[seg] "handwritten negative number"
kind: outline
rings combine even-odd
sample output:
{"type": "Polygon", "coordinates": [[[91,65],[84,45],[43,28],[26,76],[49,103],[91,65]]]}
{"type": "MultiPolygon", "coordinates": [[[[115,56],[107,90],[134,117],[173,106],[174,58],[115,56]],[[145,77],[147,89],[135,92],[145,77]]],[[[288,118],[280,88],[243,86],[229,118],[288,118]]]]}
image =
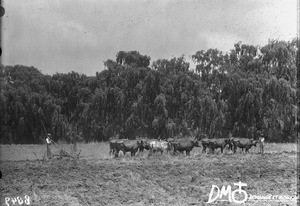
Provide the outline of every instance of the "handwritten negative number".
{"type": "Polygon", "coordinates": [[[14,198],[7,197],[5,198],[5,202],[7,206],[14,205],[21,205],[25,204],[26,205],[30,205],[30,198],[27,194],[26,196],[25,194],[24,199],[23,198],[18,196],[19,197],[12,197],[14,198]],[[11,201],[12,204],[8,203],[11,201]]]}

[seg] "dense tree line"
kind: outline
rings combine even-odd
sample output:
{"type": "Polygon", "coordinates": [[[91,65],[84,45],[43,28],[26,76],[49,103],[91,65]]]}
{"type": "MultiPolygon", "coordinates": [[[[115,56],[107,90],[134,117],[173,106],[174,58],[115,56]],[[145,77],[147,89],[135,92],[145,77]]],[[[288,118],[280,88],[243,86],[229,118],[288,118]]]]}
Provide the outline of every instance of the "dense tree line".
{"type": "Polygon", "coordinates": [[[230,52],[225,54],[216,49],[198,51],[191,57],[196,64],[196,70],[190,70],[189,65],[184,56],[170,59],[160,59],[155,61],[150,65],[150,57],[135,51],[126,52],[121,50],[116,56],[116,60],[106,60],[105,69],[93,76],[88,76],[74,72],[66,74],[58,73],[52,75],[44,75],[35,67],[15,66],[1,66],[0,121],[0,142],[20,144],[25,143],[41,143],[45,136],[45,132],[52,134],[54,140],[63,140],[70,141],[77,139],[88,141],[105,141],[117,134],[121,137],[134,138],[138,136],[144,136],[165,138],[177,135],[196,135],[200,133],[205,133],[212,137],[222,136],[231,130],[235,136],[254,137],[259,130],[266,136],[267,141],[279,141],[283,142],[296,140],[296,128],[298,108],[297,95],[300,84],[297,84],[297,67],[299,71],[299,51],[296,39],[290,42],[272,40],[266,45],[260,48],[238,42],[230,52]]]}

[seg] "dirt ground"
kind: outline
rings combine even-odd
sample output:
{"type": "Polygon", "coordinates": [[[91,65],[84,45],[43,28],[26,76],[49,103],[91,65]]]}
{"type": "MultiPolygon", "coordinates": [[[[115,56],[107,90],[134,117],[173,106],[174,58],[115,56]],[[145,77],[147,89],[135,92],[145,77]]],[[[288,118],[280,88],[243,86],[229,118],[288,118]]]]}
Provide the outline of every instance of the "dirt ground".
{"type": "MultiPolygon", "coordinates": [[[[1,203],[5,205],[5,197],[30,196],[31,205],[146,205],[239,205],[228,201],[226,196],[223,201],[217,200],[211,204],[207,203],[212,186],[215,185],[219,187],[231,185],[232,191],[238,188],[233,184],[240,181],[247,184],[243,189],[250,195],[283,195],[296,196],[297,176],[297,152],[283,152],[281,153],[268,153],[263,155],[255,154],[196,154],[187,157],[183,155],[175,156],[158,154],[153,156],[139,155],[135,157],[125,156],[118,158],[92,159],[81,159],[77,161],[70,159],[55,159],[45,162],[41,160],[13,161],[1,161],[0,166],[3,176],[1,180],[1,203]]],[[[286,200],[247,200],[243,205],[296,205],[295,198],[286,200]]]]}

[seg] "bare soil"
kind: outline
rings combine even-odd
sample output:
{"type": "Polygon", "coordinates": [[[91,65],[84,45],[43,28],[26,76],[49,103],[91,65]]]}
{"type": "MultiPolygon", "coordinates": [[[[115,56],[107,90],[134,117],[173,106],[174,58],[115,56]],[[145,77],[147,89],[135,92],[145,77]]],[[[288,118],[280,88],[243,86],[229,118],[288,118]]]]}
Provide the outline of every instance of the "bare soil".
{"type": "MultiPolygon", "coordinates": [[[[1,180],[1,203],[5,204],[4,198],[28,195],[31,199],[31,205],[161,205],[238,205],[225,201],[216,201],[211,204],[207,204],[209,194],[213,184],[220,188],[231,184],[232,190],[238,189],[234,184],[240,181],[247,184],[243,189],[250,195],[284,195],[295,196],[297,191],[297,157],[296,152],[283,152],[281,153],[269,153],[262,155],[253,153],[249,154],[196,154],[189,156],[181,155],[177,156],[157,154],[149,157],[145,155],[139,155],[135,157],[123,156],[119,158],[93,159],[81,159],[77,161],[70,159],[55,159],[45,162],[41,160],[13,161],[1,161],[0,166],[3,176],[1,180]]],[[[257,201],[248,201],[242,205],[296,205],[295,200],[279,201],[257,201]]]]}

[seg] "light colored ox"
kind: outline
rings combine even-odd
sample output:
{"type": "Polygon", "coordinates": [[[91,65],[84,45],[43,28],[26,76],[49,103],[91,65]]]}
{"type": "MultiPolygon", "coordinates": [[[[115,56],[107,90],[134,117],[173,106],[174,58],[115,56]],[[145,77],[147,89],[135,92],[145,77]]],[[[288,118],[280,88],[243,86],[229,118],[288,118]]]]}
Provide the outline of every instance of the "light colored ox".
{"type": "Polygon", "coordinates": [[[162,155],[165,150],[167,152],[171,150],[171,144],[169,142],[162,140],[154,140],[150,142],[150,153],[161,152],[162,155]]]}

